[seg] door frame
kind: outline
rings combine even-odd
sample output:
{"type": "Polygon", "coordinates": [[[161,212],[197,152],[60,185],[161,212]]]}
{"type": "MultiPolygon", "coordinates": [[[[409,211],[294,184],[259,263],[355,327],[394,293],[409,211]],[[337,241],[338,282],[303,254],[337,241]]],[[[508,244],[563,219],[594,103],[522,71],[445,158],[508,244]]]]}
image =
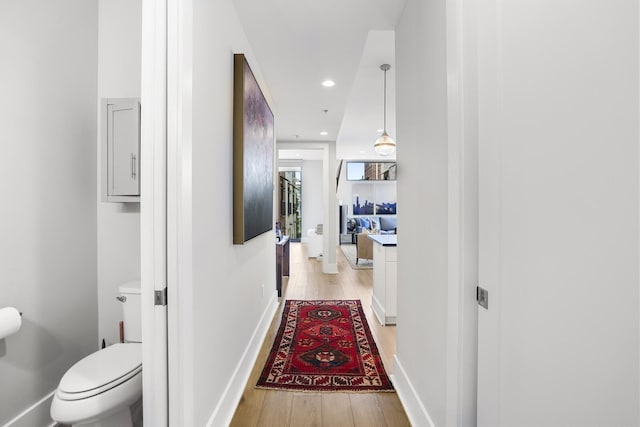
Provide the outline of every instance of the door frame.
{"type": "Polygon", "coordinates": [[[322,150],[323,156],[323,214],[324,220],[323,243],[323,252],[322,269],[324,274],[338,274],[336,249],[338,242],[336,237],[337,235],[338,212],[336,208],[338,204],[335,191],[335,184],[336,156],[336,146],[335,142],[292,142],[284,141],[276,143],[276,168],[277,170],[278,154],[279,150],[283,149],[322,150]]]}
{"type": "Polygon", "coordinates": [[[167,285],[170,301],[168,308],[168,374],[170,387],[169,392],[169,425],[182,426],[194,425],[194,386],[193,351],[195,339],[192,310],[193,304],[193,279],[192,240],[193,217],[192,212],[192,94],[193,0],[167,0],[167,177],[167,285]]]}
{"type": "Polygon", "coordinates": [[[153,426],[194,425],[194,398],[193,345],[194,341],[192,277],[192,97],[193,0],[143,0],[142,74],[143,152],[141,212],[142,222],[142,269],[144,301],[152,301],[151,292],[167,287],[167,307],[144,306],[143,313],[144,346],[143,351],[144,375],[143,386],[145,423],[153,426]]]}
{"type": "Polygon", "coordinates": [[[448,180],[447,184],[448,222],[448,248],[447,321],[446,424],[452,426],[475,425],[477,408],[478,307],[475,297],[478,283],[479,236],[478,135],[477,55],[475,19],[475,0],[451,0],[446,2],[446,18],[447,84],[448,180]]]}
{"type": "Polygon", "coordinates": [[[141,95],[141,197],[140,201],[141,223],[141,279],[142,319],[143,407],[144,424],[159,426],[168,426],[167,309],[166,305],[155,305],[155,292],[164,290],[167,285],[167,132],[166,99],[167,44],[166,40],[167,24],[167,3],[162,1],[142,0],[141,95]]]}

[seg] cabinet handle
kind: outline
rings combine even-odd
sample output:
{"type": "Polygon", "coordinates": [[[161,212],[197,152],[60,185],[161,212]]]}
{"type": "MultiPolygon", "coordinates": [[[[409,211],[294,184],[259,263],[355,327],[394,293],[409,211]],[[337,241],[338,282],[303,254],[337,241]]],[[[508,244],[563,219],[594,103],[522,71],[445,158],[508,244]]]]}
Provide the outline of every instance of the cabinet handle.
{"type": "Polygon", "coordinates": [[[136,155],[132,153],[131,156],[131,177],[132,179],[136,179],[136,155]]]}

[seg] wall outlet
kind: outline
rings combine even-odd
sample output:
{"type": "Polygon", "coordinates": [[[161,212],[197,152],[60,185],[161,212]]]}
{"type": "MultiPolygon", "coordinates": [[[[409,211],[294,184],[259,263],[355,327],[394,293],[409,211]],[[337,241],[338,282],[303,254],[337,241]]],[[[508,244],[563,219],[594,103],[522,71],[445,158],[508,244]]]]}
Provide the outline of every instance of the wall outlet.
{"type": "Polygon", "coordinates": [[[264,298],[264,284],[261,284],[261,297],[264,298]]]}

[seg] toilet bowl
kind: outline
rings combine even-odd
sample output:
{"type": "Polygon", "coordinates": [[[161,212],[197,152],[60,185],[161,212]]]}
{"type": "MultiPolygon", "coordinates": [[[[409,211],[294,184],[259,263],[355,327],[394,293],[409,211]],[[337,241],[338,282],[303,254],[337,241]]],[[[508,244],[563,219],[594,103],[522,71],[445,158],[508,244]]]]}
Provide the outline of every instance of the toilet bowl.
{"type": "Polygon", "coordinates": [[[122,427],[133,426],[129,408],[142,397],[142,388],[141,343],[129,343],[110,346],[98,352],[91,354],[78,362],[68,370],[61,380],[52,402],[51,415],[55,421],[69,425],[122,427]]]}
{"type": "Polygon", "coordinates": [[[142,401],[142,349],[140,323],[140,293],[139,282],[131,282],[121,286],[118,300],[122,302],[125,322],[125,342],[112,345],[87,356],[72,366],[61,379],[52,401],[50,413],[53,420],[62,424],[74,426],[107,427],[132,427],[135,420],[131,413],[131,408],[142,401]]]}

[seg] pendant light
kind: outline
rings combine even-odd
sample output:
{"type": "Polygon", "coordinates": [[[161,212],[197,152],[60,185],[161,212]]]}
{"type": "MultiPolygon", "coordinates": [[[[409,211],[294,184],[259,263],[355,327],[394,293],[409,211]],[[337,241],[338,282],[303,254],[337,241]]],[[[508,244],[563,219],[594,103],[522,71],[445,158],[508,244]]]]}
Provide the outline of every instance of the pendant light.
{"type": "Polygon", "coordinates": [[[382,156],[387,156],[393,153],[396,148],[396,144],[394,140],[387,134],[386,129],[386,73],[392,67],[388,64],[383,64],[379,67],[384,73],[384,105],[383,112],[384,110],[383,121],[383,132],[381,136],[377,139],[374,145],[374,148],[377,153],[382,156]]]}

